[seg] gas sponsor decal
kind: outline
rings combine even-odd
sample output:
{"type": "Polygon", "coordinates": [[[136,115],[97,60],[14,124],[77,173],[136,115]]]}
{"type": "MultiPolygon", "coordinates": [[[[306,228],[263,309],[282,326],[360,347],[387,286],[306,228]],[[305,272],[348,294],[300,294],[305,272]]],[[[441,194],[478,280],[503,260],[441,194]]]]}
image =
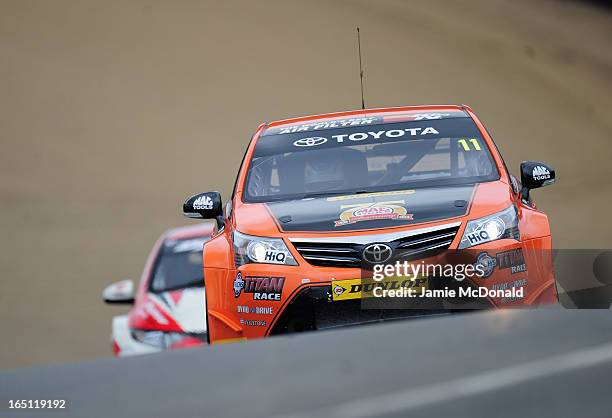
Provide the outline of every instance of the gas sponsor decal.
{"type": "Polygon", "coordinates": [[[499,270],[509,268],[512,274],[526,272],[526,265],[523,253],[522,248],[517,248],[517,249],[501,252],[498,253],[496,257],[499,270]]]}
{"type": "Polygon", "coordinates": [[[337,227],[352,224],[363,221],[378,220],[384,219],[389,220],[414,220],[414,214],[408,214],[406,208],[402,206],[405,202],[401,199],[400,201],[369,203],[349,205],[344,205],[340,207],[343,211],[339,216],[339,220],[334,221],[334,226],[337,227]]]}
{"type": "Polygon", "coordinates": [[[338,301],[376,297],[373,293],[375,288],[382,290],[397,290],[403,288],[408,289],[412,289],[417,292],[428,289],[428,281],[426,277],[421,276],[416,278],[398,277],[387,277],[380,281],[375,281],[371,279],[357,279],[339,280],[333,281],[331,285],[332,291],[332,301],[338,301]]]}
{"type": "Polygon", "coordinates": [[[285,277],[279,277],[247,276],[243,278],[241,272],[238,272],[235,280],[233,286],[235,297],[238,298],[242,293],[247,294],[251,294],[253,300],[259,300],[280,301],[283,287],[284,287],[285,277]]]}
{"type": "Polygon", "coordinates": [[[331,202],[334,201],[338,201],[358,199],[375,197],[379,197],[399,195],[410,195],[415,193],[414,188],[409,190],[400,190],[396,191],[376,192],[368,193],[349,195],[328,197],[326,200],[331,202]]]}

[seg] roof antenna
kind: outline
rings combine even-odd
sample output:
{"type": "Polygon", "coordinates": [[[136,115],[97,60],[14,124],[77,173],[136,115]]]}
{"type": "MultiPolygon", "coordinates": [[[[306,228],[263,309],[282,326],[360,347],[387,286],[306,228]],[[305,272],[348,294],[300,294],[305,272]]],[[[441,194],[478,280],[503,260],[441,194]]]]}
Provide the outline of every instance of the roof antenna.
{"type": "Polygon", "coordinates": [[[361,89],[361,109],[365,109],[364,95],[363,86],[363,79],[362,60],[361,51],[360,34],[360,30],[358,26],[357,29],[358,44],[359,60],[360,77],[361,89]]]}

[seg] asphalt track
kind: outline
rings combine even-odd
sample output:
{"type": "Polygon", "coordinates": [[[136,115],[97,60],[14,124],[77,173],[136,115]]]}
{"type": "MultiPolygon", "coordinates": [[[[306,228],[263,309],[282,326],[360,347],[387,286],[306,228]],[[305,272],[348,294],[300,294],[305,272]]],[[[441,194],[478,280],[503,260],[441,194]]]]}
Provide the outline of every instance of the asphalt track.
{"type": "Polygon", "coordinates": [[[351,417],[509,417],[610,417],[612,413],[609,378],[612,374],[612,316],[608,310],[568,310],[547,309],[535,311],[506,311],[477,313],[283,337],[248,343],[186,350],[122,359],[106,359],[83,363],[0,372],[0,416],[135,417],[351,417]],[[61,411],[8,411],[6,399],[67,399],[68,408],[61,411]]]}

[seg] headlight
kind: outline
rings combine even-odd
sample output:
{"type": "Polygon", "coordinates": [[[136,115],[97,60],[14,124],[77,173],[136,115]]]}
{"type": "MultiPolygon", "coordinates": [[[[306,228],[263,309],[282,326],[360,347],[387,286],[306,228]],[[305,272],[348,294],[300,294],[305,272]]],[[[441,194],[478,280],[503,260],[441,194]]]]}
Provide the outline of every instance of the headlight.
{"type": "Polygon", "coordinates": [[[134,329],[131,332],[133,338],[138,341],[145,344],[153,346],[160,349],[166,349],[170,347],[174,344],[180,341],[187,336],[183,334],[174,332],[150,331],[134,329]]]}
{"type": "Polygon", "coordinates": [[[282,239],[251,236],[234,231],[233,234],[233,245],[236,267],[250,263],[276,264],[287,265],[298,265],[282,239]]]}
{"type": "Polygon", "coordinates": [[[512,205],[506,209],[495,214],[468,222],[460,243],[459,249],[463,249],[487,242],[505,238],[509,238],[519,240],[520,236],[518,228],[518,218],[516,208],[512,205]]]}

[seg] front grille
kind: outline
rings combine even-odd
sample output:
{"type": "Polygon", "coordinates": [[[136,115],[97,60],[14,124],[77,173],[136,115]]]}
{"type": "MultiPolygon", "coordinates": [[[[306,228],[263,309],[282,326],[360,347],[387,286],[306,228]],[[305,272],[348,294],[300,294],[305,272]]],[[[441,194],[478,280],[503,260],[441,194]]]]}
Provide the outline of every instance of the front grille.
{"type": "Polygon", "coordinates": [[[297,238],[291,240],[296,249],[305,260],[311,264],[317,266],[341,267],[348,268],[360,268],[362,262],[361,255],[364,247],[372,243],[383,242],[390,246],[401,259],[408,259],[428,256],[431,252],[444,250],[448,249],[459,229],[459,223],[443,226],[414,231],[406,231],[405,236],[394,234],[389,241],[389,235],[359,236],[355,242],[350,242],[351,237],[347,237],[346,242],[337,242],[341,239],[336,237],[328,240],[323,238],[310,240],[297,238]]]}
{"type": "Polygon", "coordinates": [[[401,251],[402,258],[409,258],[435,250],[443,250],[448,249],[458,231],[459,226],[453,226],[455,227],[446,228],[397,240],[394,249],[395,250],[401,251]]]}
{"type": "Polygon", "coordinates": [[[296,249],[304,259],[313,265],[320,266],[349,267],[360,267],[361,263],[361,256],[360,245],[324,243],[310,243],[294,243],[296,249]]]}

